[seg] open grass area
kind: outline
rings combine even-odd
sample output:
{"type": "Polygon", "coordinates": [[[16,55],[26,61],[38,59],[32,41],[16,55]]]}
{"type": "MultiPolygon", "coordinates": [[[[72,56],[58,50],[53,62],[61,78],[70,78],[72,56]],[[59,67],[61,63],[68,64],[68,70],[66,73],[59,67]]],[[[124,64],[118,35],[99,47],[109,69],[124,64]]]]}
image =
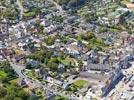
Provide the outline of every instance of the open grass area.
{"type": "Polygon", "coordinates": [[[17,84],[18,80],[18,78],[14,79],[9,82],[12,84],[17,84]]]}
{"type": "Polygon", "coordinates": [[[63,63],[65,65],[69,65],[70,61],[66,59],[62,60],[63,59],[60,59],[61,63],[63,63]]]}
{"type": "Polygon", "coordinates": [[[25,71],[25,74],[31,78],[34,79],[38,79],[37,76],[34,71],[25,71]]]}
{"type": "Polygon", "coordinates": [[[74,82],[75,83],[72,83],[78,87],[82,87],[88,82],[85,80],[78,80],[74,82]]]}
{"type": "Polygon", "coordinates": [[[24,15],[26,17],[32,17],[36,15],[37,14],[33,11],[34,12],[30,11],[32,12],[25,12],[24,15]]]}
{"type": "Polygon", "coordinates": [[[0,72],[0,78],[8,76],[7,75],[5,72],[1,71],[0,72]]]}
{"type": "Polygon", "coordinates": [[[69,65],[70,64],[74,66],[78,64],[76,64],[77,62],[74,58],[66,57],[67,58],[63,59],[58,58],[59,61],[65,65],[69,65]]]}
{"type": "Polygon", "coordinates": [[[72,84],[71,84],[67,90],[68,91],[73,92],[73,93],[77,91],[79,89],[83,88],[86,83],[87,85],[88,81],[80,79],[76,81],[72,84]]]}

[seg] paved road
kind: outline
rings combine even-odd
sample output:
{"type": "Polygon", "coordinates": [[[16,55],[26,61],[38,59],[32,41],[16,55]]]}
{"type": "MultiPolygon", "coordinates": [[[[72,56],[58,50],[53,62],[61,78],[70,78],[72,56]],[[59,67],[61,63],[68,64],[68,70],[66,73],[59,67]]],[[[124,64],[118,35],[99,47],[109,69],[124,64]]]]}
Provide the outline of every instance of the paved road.
{"type": "Polygon", "coordinates": [[[19,7],[20,11],[20,19],[22,19],[24,12],[23,6],[22,5],[20,1],[21,0],[17,0],[17,2],[16,2],[19,7]]]}
{"type": "Polygon", "coordinates": [[[32,82],[34,86],[40,87],[44,87],[43,86],[39,81],[35,80],[33,80],[24,74],[23,73],[22,71],[25,69],[25,66],[21,65],[18,65],[12,62],[11,61],[7,56],[7,58],[10,64],[19,77],[22,78],[26,79],[28,81],[32,82]]]}
{"type": "MultiPolygon", "coordinates": [[[[126,85],[123,81],[122,79],[116,86],[116,88],[111,91],[111,93],[115,93],[111,96],[112,100],[115,100],[115,97],[117,100],[118,96],[120,99],[120,93],[121,93],[128,90],[129,88],[129,83],[130,83],[129,81],[126,85]]],[[[127,74],[133,74],[134,76],[134,62],[132,62],[132,67],[131,67],[127,69],[123,70],[123,74],[127,76],[127,74]]],[[[108,96],[109,96],[109,95],[108,94],[108,96]]],[[[109,100],[109,99],[108,98],[108,100],[109,100]]],[[[110,100],[111,100],[111,99],[110,98],[110,100]]]]}
{"type": "Polygon", "coordinates": [[[37,87],[42,87],[44,86],[40,83],[42,82],[36,81],[38,80],[33,80],[24,74],[23,75],[23,71],[22,73],[23,69],[25,69],[25,66],[13,64],[11,61],[10,64],[16,73],[17,73],[20,78],[23,78],[30,82],[32,82],[33,85],[37,87]]]}
{"type": "Polygon", "coordinates": [[[23,73],[22,75],[22,70],[26,68],[25,67],[21,65],[17,65],[12,63],[11,61],[10,64],[14,70],[18,75],[20,78],[27,78],[23,73]]]}
{"type": "Polygon", "coordinates": [[[38,80],[34,80],[30,78],[24,74],[23,74],[22,70],[25,69],[25,66],[14,64],[16,63],[11,62],[9,58],[6,59],[8,59],[10,64],[14,70],[18,75],[20,78],[23,78],[30,82],[32,82],[32,84],[33,86],[43,88],[45,90],[46,90],[50,91],[56,95],[60,95],[70,99],[73,100],[79,100],[77,98],[73,97],[70,96],[58,91],[52,90],[51,87],[44,85],[40,82],[38,80]]]}

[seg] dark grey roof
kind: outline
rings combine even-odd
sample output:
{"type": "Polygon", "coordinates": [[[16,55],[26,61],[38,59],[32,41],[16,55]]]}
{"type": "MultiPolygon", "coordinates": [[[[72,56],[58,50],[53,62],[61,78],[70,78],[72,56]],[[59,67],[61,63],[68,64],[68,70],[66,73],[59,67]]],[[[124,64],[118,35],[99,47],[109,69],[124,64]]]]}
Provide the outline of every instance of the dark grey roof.
{"type": "Polygon", "coordinates": [[[86,72],[80,72],[80,77],[85,78],[98,80],[102,81],[110,78],[111,77],[110,74],[106,75],[107,74],[99,74],[86,72]]]}
{"type": "Polygon", "coordinates": [[[111,71],[112,70],[112,66],[111,66],[107,64],[88,64],[87,69],[90,70],[103,71],[111,71]]]}

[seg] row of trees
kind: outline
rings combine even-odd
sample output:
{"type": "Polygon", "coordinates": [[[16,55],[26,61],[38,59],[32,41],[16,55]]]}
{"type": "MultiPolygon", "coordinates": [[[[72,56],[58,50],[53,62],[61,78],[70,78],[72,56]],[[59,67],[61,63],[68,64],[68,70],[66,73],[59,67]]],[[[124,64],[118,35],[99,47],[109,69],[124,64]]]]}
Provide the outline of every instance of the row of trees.
{"type": "Polygon", "coordinates": [[[8,62],[9,61],[5,61],[1,63],[0,64],[0,70],[5,73],[6,73],[7,77],[2,77],[0,81],[5,82],[7,82],[11,79],[15,77],[16,77],[14,71],[8,62]]]}
{"type": "Polygon", "coordinates": [[[14,85],[11,86],[11,89],[8,89],[8,85],[3,85],[7,87],[0,86],[0,99],[3,100],[28,100],[29,98],[29,94],[22,89],[18,86],[14,85]]]}

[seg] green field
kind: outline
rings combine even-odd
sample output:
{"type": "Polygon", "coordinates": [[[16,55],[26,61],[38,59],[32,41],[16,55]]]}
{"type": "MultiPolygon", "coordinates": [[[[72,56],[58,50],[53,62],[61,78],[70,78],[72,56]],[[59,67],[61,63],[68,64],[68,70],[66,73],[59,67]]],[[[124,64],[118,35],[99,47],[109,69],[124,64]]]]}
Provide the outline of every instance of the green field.
{"type": "Polygon", "coordinates": [[[82,87],[88,82],[85,80],[78,80],[74,82],[75,83],[72,83],[78,87],[82,87]]]}
{"type": "Polygon", "coordinates": [[[17,84],[19,78],[18,78],[11,80],[10,83],[13,84],[17,84]]]}
{"type": "Polygon", "coordinates": [[[83,88],[86,83],[87,85],[88,81],[80,79],[76,81],[72,84],[71,84],[67,90],[68,91],[73,92],[73,93],[77,91],[79,89],[83,88]]]}
{"type": "Polygon", "coordinates": [[[25,12],[24,16],[27,17],[32,17],[36,15],[37,14],[33,11],[34,12],[25,12]]]}
{"type": "Polygon", "coordinates": [[[61,63],[65,65],[69,65],[70,64],[75,66],[77,61],[75,61],[75,59],[68,57],[67,57],[64,59],[58,58],[58,59],[61,63]]]}
{"type": "Polygon", "coordinates": [[[0,79],[7,76],[7,74],[5,72],[1,71],[0,72],[0,79]]]}

